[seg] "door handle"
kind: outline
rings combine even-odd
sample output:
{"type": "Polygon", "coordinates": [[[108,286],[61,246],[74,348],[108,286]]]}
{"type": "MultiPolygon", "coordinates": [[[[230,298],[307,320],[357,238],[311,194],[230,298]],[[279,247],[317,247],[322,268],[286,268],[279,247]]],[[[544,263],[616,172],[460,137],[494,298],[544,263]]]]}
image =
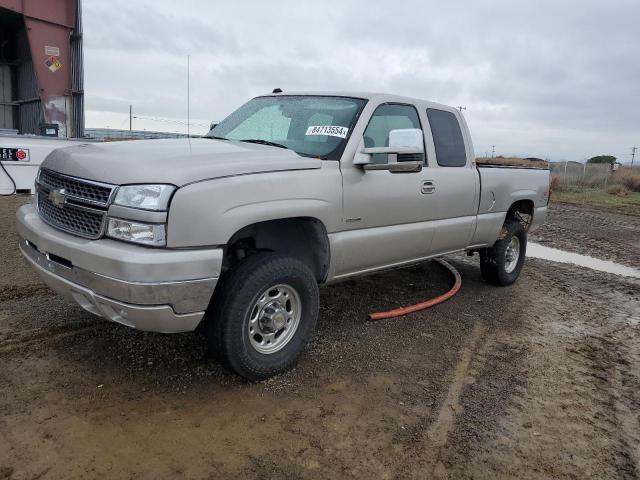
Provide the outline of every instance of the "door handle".
{"type": "Polygon", "coordinates": [[[431,194],[435,193],[436,189],[435,183],[430,180],[429,180],[422,182],[421,193],[426,194],[431,194]]]}

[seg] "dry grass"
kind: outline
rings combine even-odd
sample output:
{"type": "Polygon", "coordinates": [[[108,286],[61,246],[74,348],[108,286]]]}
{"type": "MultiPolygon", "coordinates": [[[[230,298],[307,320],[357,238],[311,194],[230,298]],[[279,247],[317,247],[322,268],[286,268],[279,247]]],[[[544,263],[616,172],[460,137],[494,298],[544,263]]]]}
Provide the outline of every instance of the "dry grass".
{"type": "Polygon", "coordinates": [[[475,159],[478,164],[514,166],[522,166],[532,168],[549,169],[549,162],[542,160],[531,160],[514,157],[506,157],[498,156],[496,157],[479,157],[475,159]]]}
{"type": "Polygon", "coordinates": [[[620,185],[631,191],[636,192],[640,192],[640,168],[620,167],[612,176],[612,183],[620,185]]]}
{"type": "Polygon", "coordinates": [[[608,194],[619,196],[627,196],[629,195],[633,192],[623,185],[618,184],[614,184],[610,186],[606,190],[608,194]]]}
{"type": "Polygon", "coordinates": [[[564,187],[552,192],[551,201],[559,203],[570,203],[574,204],[585,205],[612,210],[631,215],[640,216],[640,193],[630,192],[625,195],[611,194],[603,189],[593,189],[578,187],[564,187]]]}

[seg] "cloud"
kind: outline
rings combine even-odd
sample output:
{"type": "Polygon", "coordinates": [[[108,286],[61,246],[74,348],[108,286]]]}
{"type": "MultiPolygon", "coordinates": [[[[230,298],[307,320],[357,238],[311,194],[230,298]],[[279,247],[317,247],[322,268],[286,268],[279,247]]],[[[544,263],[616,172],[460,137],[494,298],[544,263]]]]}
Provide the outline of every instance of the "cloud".
{"type": "MultiPolygon", "coordinates": [[[[167,1],[84,0],[86,82],[85,93],[92,123],[100,123],[100,112],[127,112],[130,102],[139,115],[186,118],[186,56],[191,55],[191,115],[199,119],[221,119],[246,100],[279,86],[285,90],[354,90],[381,91],[425,98],[443,103],[465,106],[477,152],[482,153],[495,144],[498,153],[576,159],[607,152],[627,159],[629,147],[640,142],[640,121],[637,108],[640,103],[640,25],[640,3],[634,0],[582,0],[522,2],[489,0],[464,2],[355,0],[314,2],[245,0],[241,2],[167,1]]],[[[164,129],[167,125],[149,124],[148,128],[164,129]]]]}

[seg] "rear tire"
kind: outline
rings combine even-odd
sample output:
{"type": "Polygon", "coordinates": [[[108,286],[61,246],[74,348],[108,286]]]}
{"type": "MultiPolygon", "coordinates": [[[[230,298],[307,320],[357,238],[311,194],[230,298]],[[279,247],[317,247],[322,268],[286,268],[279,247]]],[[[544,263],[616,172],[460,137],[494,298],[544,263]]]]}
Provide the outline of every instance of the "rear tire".
{"type": "Polygon", "coordinates": [[[480,266],[483,279],[489,284],[501,286],[507,286],[513,284],[517,279],[521,271],[524,264],[526,254],[527,234],[522,224],[516,220],[509,220],[504,225],[501,233],[501,237],[491,248],[485,249],[480,251],[480,266]]]}
{"type": "Polygon", "coordinates": [[[306,265],[296,259],[269,252],[261,252],[248,257],[233,269],[225,274],[216,290],[207,319],[207,336],[209,347],[228,369],[251,381],[263,380],[283,372],[294,366],[313,332],[317,319],[319,304],[319,290],[314,275],[306,265]]]}

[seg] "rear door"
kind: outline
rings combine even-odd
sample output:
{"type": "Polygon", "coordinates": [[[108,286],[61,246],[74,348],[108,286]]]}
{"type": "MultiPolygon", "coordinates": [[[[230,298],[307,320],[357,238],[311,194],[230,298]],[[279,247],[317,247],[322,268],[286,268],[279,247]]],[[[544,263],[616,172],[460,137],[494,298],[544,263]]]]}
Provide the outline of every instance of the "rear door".
{"type": "Polygon", "coordinates": [[[430,252],[435,255],[466,248],[470,243],[475,228],[479,190],[478,172],[474,165],[473,152],[470,140],[466,136],[456,113],[435,108],[427,108],[425,113],[435,152],[435,161],[431,160],[427,180],[431,186],[432,195],[437,198],[437,209],[434,219],[435,230],[430,252]]]}

